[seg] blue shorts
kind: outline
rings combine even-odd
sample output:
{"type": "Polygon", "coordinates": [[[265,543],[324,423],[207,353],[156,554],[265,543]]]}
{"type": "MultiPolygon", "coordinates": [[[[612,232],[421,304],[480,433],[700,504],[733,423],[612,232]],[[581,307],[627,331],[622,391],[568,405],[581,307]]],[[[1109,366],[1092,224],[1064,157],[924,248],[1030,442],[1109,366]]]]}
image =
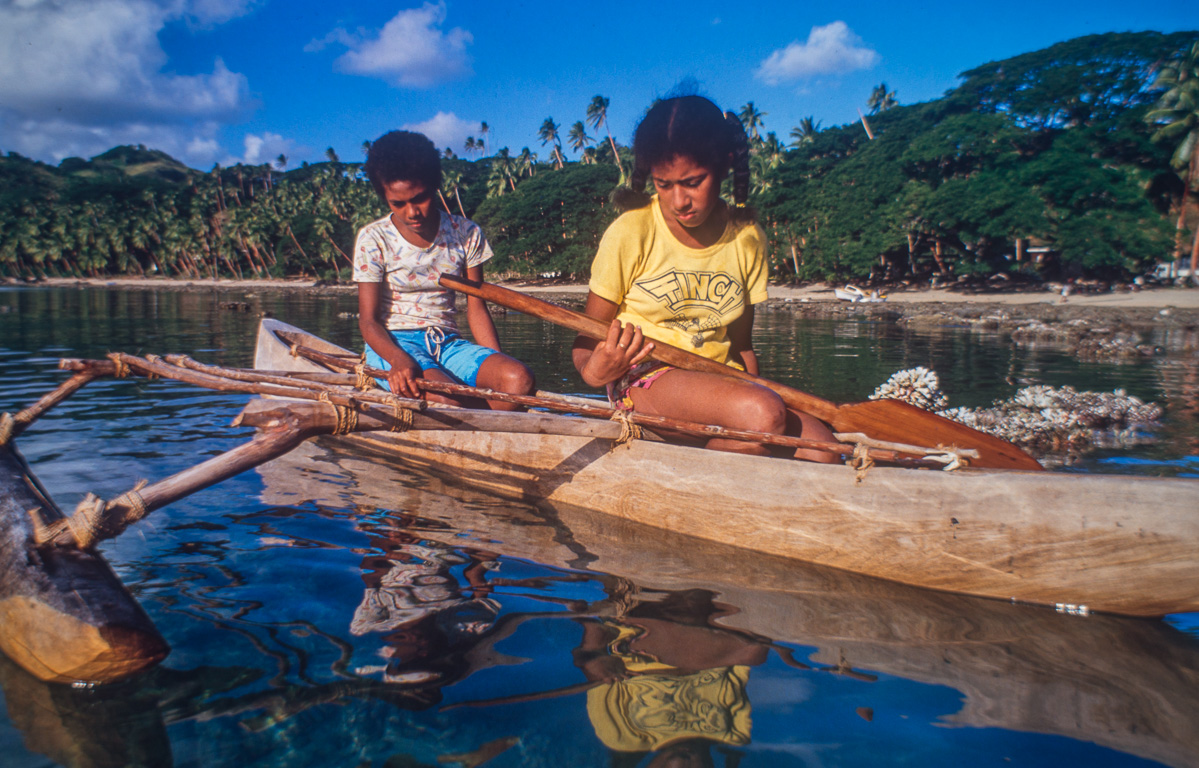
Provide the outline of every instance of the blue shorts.
{"type": "MultiPolygon", "coordinates": [[[[437,326],[423,329],[395,330],[389,332],[396,344],[415,361],[422,371],[437,369],[448,375],[456,382],[476,387],[478,374],[484,360],[497,352],[495,350],[469,342],[455,332],[447,333],[437,326]]],[[[366,365],[388,371],[391,365],[367,345],[366,365]]],[[[384,389],[390,390],[386,380],[377,380],[384,389]]]]}

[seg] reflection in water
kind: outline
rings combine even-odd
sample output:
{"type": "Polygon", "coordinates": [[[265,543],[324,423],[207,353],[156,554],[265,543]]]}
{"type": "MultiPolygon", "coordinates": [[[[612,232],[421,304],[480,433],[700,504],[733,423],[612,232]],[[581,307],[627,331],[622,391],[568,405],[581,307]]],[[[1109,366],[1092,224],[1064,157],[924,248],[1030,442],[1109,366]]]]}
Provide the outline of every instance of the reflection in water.
{"type": "Polygon", "coordinates": [[[655,602],[638,602],[616,616],[584,621],[582,642],[575,652],[575,661],[589,680],[600,683],[587,693],[587,712],[600,742],[619,753],[645,753],[682,747],[695,752],[707,742],[739,747],[750,744],[751,706],[746,692],[750,667],[765,662],[769,645],[735,631],[708,624],[724,611],[712,602],[712,594],[701,589],[667,593],[655,602]]]}
{"type": "MultiPolygon", "coordinates": [[[[353,636],[382,632],[386,646],[382,655],[391,661],[382,672],[386,682],[419,684],[432,683],[447,684],[465,676],[465,653],[494,628],[500,604],[486,596],[491,592],[485,577],[488,567],[496,567],[495,556],[482,553],[457,553],[444,546],[424,544],[419,538],[403,532],[398,526],[381,537],[372,537],[372,546],[383,550],[383,554],[363,560],[367,588],[349,626],[353,636]],[[462,565],[466,588],[461,587],[450,569],[462,565]]],[[[379,671],[360,667],[359,674],[379,671]]]]}

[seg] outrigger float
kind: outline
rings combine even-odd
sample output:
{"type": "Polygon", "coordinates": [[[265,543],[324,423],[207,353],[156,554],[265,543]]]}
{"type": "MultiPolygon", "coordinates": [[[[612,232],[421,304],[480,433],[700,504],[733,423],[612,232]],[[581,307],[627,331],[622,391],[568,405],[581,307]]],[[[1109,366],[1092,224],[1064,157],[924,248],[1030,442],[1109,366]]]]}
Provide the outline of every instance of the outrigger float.
{"type": "Polygon", "coordinates": [[[324,436],[352,451],[385,459],[505,498],[562,504],[771,556],[832,567],[917,587],[1054,607],[1063,612],[1153,616],[1199,610],[1199,480],[1053,473],[1030,470],[951,468],[969,462],[976,451],[914,446],[843,433],[838,444],[731,430],[635,414],[618,414],[598,400],[560,395],[513,396],[457,385],[423,382],[425,389],[484,400],[507,400],[539,410],[510,412],[438,406],[380,391],[358,355],[268,317],[260,325],[254,369],[219,368],[180,355],[139,357],[115,352],[106,360],[62,360],[59,366],[75,375],[33,406],[0,421],[0,650],[39,679],[63,682],[109,682],[142,670],[165,658],[167,644],[93,547],[149,513],[179,498],[287,453],[310,438],[324,436]],[[12,442],[37,417],[96,377],[132,375],[169,378],[207,388],[258,395],[233,422],[259,430],[250,442],[162,481],[137,487],[111,502],[88,497],[69,517],[57,509],[27,467],[12,442]],[[712,452],[693,444],[711,437],[742,439],[788,447],[814,447],[842,454],[846,466],[712,452]]]}

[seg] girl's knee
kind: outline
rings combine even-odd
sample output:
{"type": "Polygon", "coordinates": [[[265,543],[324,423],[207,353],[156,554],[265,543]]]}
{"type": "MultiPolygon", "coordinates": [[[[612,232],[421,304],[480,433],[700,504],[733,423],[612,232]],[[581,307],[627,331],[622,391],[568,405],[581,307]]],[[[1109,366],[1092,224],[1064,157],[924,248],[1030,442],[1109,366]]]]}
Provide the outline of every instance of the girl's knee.
{"type": "Polygon", "coordinates": [[[732,426],[743,429],[774,434],[781,434],[786,430],[787,410],[781,398],[775,393],[760,387],[755,386],[753,390],[747,390],[738,401],[730,404],[730,411],[738,423],[732,426]]]}

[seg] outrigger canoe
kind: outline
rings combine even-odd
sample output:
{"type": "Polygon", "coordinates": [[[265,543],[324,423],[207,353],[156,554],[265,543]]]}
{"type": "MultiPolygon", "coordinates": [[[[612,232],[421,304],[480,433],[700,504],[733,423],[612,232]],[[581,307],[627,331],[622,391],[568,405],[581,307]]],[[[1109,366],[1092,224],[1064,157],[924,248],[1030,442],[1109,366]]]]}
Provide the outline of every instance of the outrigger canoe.
{"type": "MultiPolygon", "coordinates": [[[[1199,480],[1007,470],[960,469],[953,471],[876,466],[863,473],[850,467],[730,454],[657,440],[617,441],[613,424],[574,416],[530,412],[496,414],[456,428],[354,432],[324,439],[343,441],[350,449],[400,462],[405,466],[510,499],[563,504],[768,555],[822,565],[923,588],[1049,606],[1068,612],[1154,616],[1199,610],[1199,480]]],[[[295,352],[300,348],[352,360],[357,355],[285,323],[268,318],[261,321],[254,368],[275,373],[329,373],[333,370],[295,352]]],[[[276,408],[278,401],[252,402],[247,411],[276,408]]]]}

